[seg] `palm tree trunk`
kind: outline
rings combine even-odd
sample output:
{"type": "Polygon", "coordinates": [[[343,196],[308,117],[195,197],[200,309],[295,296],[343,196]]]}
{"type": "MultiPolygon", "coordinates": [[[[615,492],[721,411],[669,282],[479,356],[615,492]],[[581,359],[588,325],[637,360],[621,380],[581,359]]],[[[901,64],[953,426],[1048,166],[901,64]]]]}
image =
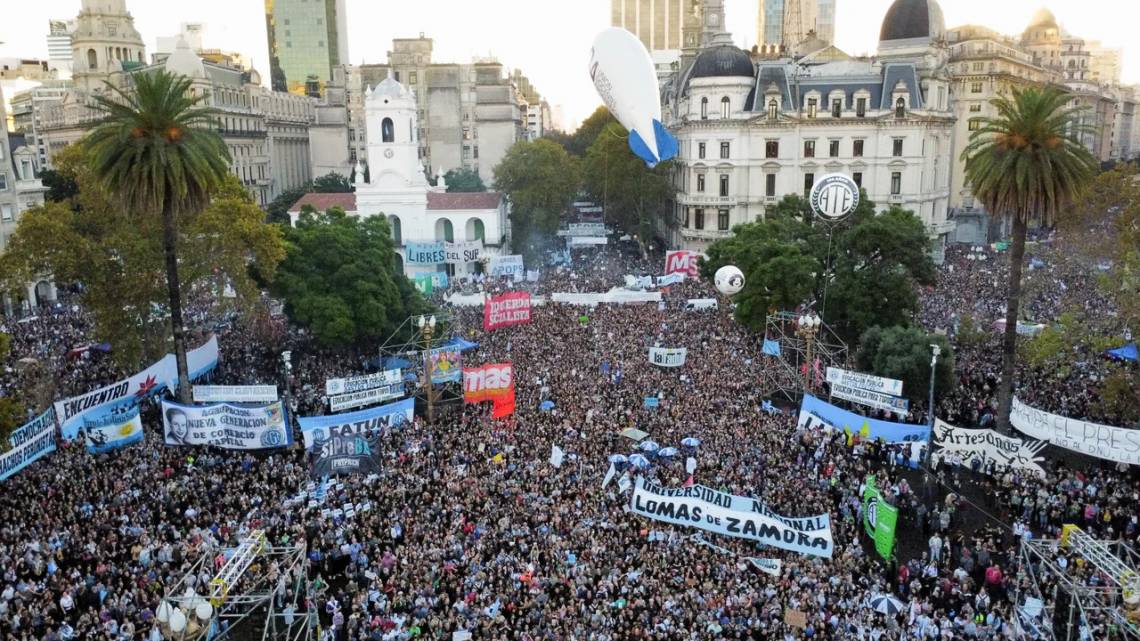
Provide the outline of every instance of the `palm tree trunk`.
{"type": "Polygon", "coordinates": [[[163,246],[166,268],[171,323],[178,377],[178,387],[177,396],[180,402],[187,404],[192,403],[192,398],[189,378],[181,304],[180,287],[177,259],[177,236],[175,226],[175,217],[169,198],[163,207],[163,246]]]}
{"type": "Polygon", "coordinates": [[[1012,225],[1012,244],[1010,248],[1010,268],[1007,303],[1006,322],[1002,350],[1002,370],[998,393],[999,403],[997,421],[999,431],[1010,433],[1009,421],[1011,406],[1017,342],[1017,323],[1019,315],[1023,262],[1027,229],[1027,222],[1015,214],[1012,225]]]}

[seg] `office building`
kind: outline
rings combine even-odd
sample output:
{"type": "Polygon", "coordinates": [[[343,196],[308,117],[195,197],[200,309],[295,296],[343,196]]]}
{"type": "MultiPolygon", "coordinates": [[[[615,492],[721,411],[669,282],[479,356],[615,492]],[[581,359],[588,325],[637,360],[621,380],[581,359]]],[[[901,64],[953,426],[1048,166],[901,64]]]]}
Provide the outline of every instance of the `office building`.
{"type": "Polygon", "coordinates": [[[611,0],[611,25],[624,28],[638,37],[650,52],[666,50],[679,51],[682,47],[682,26],[687,12],[699,11],[701,0],[611,0]]]}
{"type": "Polygon", "coordinates": [[[265,0],[266,24],[270,63],[271,83],[274,90],[316,97],[322,94],[327,83],[333,79],[333,68],[348,63],[348,49],[345,0],[265,0]]]}
{"type": "Polygon", "coordinates": [[[762,48],[774,48],[778,53],[781,46],[789,51],[810,40],[818,40],[829,45],[834,41],[836,0],[760,0],[758,14],[757,44],[762,48]]]}
{"type": "Polygon", "coordinates": [[[48,59],[50,68],[60,74],[60,78],[69,78],[73,61],[72,54],[71,39],[75,24],[74,20],[63,20],[55,19],[49,21],[49,32],[46,38],[48,47],[48,59]]]}

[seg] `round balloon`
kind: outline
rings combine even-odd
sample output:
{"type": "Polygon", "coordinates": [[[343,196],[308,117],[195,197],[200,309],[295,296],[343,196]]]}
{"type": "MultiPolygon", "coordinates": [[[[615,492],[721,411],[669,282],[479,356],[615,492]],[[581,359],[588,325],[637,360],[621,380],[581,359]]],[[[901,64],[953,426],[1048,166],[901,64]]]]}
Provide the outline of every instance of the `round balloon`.
{"type": "Polygon", "coordinates": [[[186,615],[179,609],[174,609],[170,616],[169,623],[170,631],[177,633],[182,631],[186,626],[188,621],[186,615]]]}
{"type": "Polygon", "coordinates": [[[210,602],[203,600],[195,606],[195,614],[199,619],[204,621],[209,619],[213,613],[213,608],[210,602]]]}
{"type": "Polygon", "coordinates": [[[739,268],[731,265],[726,265],[717,270],[714,277],[714,283],[717,290],[721,293],[727,296],[731,296],[740,292],[743,288],[745,280],[743,274],[739,268]]]}

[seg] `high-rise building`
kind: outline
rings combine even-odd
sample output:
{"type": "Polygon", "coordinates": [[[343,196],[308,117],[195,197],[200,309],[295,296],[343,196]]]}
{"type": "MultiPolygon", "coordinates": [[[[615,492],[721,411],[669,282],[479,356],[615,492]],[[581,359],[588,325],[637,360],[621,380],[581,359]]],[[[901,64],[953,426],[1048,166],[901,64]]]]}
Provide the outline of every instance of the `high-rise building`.
{"type": "Polygon", "coordinates": [[[757,44],[761,46],[784,46],[790,50],[809,39],[814,38],[829,44],[834,41],[836,0],[760,0],[758,16],[757,44]]]}
{"type": "Polygon", "coordinates": [[[315,97],[322,94],[325,86],[333,77],[333,68],[348,63],[348,49],[345,0],[265,0],[266,22],[271,72],[271,82],[274,90],[315,97]]]}
{"type": "Polygon", "coordinates": [[[835,22],[836,0],[817,0],[817,11],[815,27],[815,34],[817,39],[830,44],[834,42],[835,28],[835,22]]]}
{"type": "Polygon", "coordinates": [[[47,37],[49,67],[69,77],[73,63],[71,40],[75,24],[74,20],[49,19],[49,33],[47,37]]]}
{"type": "Polygon", "coordinates": [[[101,90],[105,81],[114,73],[138,68],[145,64],[145,47],[142,38],[134,26],[133,18],[127,10],[124,0],[83,0],[72,34],[71,42],[73,61],[73,76],[76,87],[86,91],[101,90]]]}
{"type": "Polygon", "coordinates": [[[757,45],[779,45],[783,40],[783,16],[785,0],[760,0],[758,16],[757,45]]]}
{"type": "Polygon", "coordinates": [[[611,0],[611,24],[625,29],[636,35],[650,51],[674,50],[679,51],[682,47],[682,28],[686,13],[691,12],[700,4],[700,0],[611,0]]]}

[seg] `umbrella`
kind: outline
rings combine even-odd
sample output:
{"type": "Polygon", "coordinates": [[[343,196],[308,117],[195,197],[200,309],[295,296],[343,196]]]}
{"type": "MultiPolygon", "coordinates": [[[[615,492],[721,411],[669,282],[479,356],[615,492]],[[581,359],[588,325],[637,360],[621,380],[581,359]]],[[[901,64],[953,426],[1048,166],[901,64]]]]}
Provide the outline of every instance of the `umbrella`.
{"type": "Polygon", "coordinates": [[[662,457],[670,457],[674,456],[678,453],[678,449],[674,447],[665,447],[657,451],[657,456],[662,457]]]}
{"type": "Polygon", "coordinates": [[[629,457],[629,462],[633,465],[639,469],[647,469],[650,465],[650,461],[644,456],[640,454],[635,454],[629,457]]]}
{"type": "Polygon", "coordinates": [[[688,447],[698,447],[701,443],[700,439],[693,437],[687,437],[681,440],[681,445],[688,447]]]}
{"type": "Polygon", "coordinates": [[[625,463],[629,461],[628,457],[622,454],[612,454],[608,457],[608,461],[612,463],[625,463]]]}
{"type": "Polygon", "coordinates": [[[646,440],[639,445],[639,449],[646,452],[654,452],[660,449],[660,446],[655,442],[650,440],[646,440]]]}
{"type": "Polygon", "coordinates": [[[541,403],[539,407],[540,411],[549,411],[555,407],[555,403],[550,400],[546,400],[541,403]]]}
{"type": "Polygon", "coordinates": [[[880,594],[871,597],[867,603],[867,606],[874,611],[890,616],[896,615],[903,611],[905,606],[899,599],[887,594],[880,594]]]}

